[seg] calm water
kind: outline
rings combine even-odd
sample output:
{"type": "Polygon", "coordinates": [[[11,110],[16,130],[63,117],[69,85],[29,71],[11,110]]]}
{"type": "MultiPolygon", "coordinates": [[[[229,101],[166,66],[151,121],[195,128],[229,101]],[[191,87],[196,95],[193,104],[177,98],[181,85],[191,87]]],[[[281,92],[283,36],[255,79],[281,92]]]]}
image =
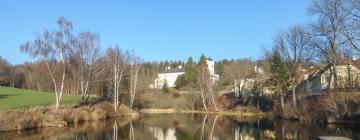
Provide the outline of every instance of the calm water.
{"type": "Polygon", "coordinates": [[[64,128],[47,128],[35,130],[18,132],[19,131],[12,132],[0,133],[0,139],[8,140],[13,139],[36,140],[40,139],[65,140],[95,140],[99,139],[120,140],[257,140],[288,139],[296,139],[300,140],[315,139],[319,136],[329,135],[336,136],[345,136],[355,140],[360,138],[360,128],[356,126],[328,125],[310,124],[301,124],[297,122],[283,121],[273,121],[265,119],[258,119],[227,117],[212,115],[180,114],[173,114],[169,115],[158,115],[142,116],[138,118],[120,118],[115,120],[99,121],[76,125],[64,128]]]}

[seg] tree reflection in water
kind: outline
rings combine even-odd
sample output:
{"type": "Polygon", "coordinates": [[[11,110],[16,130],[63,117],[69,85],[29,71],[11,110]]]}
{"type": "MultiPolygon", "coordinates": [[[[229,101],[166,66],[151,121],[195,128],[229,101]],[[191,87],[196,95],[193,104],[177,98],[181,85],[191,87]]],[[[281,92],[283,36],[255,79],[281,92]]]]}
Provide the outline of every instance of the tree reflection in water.
{"type": "Polygon", "coordinates": [[[114,122],[113,135],[113,140],[117,140],[118,136],[118,125],[116,119],[114,122]]]}
{"type": "Polygon", "coordinates": [[[129,140],[135,140],[134,130],[132,120],[130,122],[130,126],[129,124],[130,128],[129,126],[130,131],[129,136],[129,140]]]}
{"type": "Polygon", "coordinates": [[[138,119],[132,118],[121,118],[114,120],[100,121],[74,125],[64,128],[47,128],[35,130],[0,133],[0,140],[15,139],[35,140],[40,139],[50,139],[90,140],[104,139],[109,140],[127,139],[134,140],[229,140],[286,140],[295,139],[293,140],[315,139],[319,136],[333,135],[340,136],[344,136],[353,139],[360,139],[359,135],[360,131],[359,126],[331,125],[309,124],[304,124],[294,121],[284,121],[264,119],[260,119],[237,117],[233,117],[217,115],[183,114],[170,114],[166,115],[156,115],[142,116],[138,119]]]}

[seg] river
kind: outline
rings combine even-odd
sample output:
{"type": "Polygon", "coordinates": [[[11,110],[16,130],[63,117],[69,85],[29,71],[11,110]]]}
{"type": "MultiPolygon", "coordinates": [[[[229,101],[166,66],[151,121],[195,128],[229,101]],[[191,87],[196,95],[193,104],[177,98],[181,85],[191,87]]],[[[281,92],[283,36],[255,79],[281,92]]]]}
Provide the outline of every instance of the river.
{"type": "Polygon", "coordinates": [[[76,124],[63,128],[45,128],[34,130],[6,132],[0,134],[0,139],[7,140],[11,139],[24,140],[37,140],[41,139],[64,140],[96,140],[100,139],[109,140],[250,140],[295,139],[302,140],[315,139],[319,136],[342,136],[356,140],[360,138],[360,126],[341,125],[307,124],[291,121],[284,121],[268,119],[264,118],[260,119],[241,117],[234,117],[214,115],[184,114],[164,114],[162,115],[146,115],[135,118],[126,117],[122,118],[91,122],[80,124],[76,124]]]}

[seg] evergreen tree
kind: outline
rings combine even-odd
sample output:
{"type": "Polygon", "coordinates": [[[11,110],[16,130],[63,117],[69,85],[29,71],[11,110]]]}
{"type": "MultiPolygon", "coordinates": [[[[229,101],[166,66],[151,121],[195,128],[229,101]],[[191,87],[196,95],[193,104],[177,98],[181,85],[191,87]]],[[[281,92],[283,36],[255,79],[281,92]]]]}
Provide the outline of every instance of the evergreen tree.
{"type": "Polygon", "coordinates": [[[195,87],[197,83],[196,78],[197,80],[196,75],[197,77],[196,71],[196,67],[192,58],[193,57],[189,57],[189,58],[185,66],[185,73],[184,75],[185,79],[189,86],[195,87]]]}
{"type": "Polygon", "coordinates": [[[168,81],[165,81],[163,87],[162,86],[162,91],[165,93],[169,93],[169,88],[167,82],[168,81]]]}
{"type": "Polygon", "coordinates": [[[201,57],[200,56],[200,60],[198,64],[198,65],[202,65],[207,66],[207,62],[206,61],[207,59],[204,55],[203,53],[201,57]]]}
{"type": "Polygon", "coordinates": [[[185,78],[185,74],[179,76],[178,77],[175,82],[175,86],[177,86],[175,88],[179,90],[181,88],[188,85],[187,80],[185,78]]]}
{"type": "Polygon", "coordinates": [[[189,57],[189,58],[186,64],[185,65],[185,71],[184,75],[179,76],[176,81],[175,84],[177,89],[181,88],[182,87],[188,86],[195,87],[197,86],[197,77],[196,67],[194,62],[192,58],[193,57],[189,57]]]}
{"type": "Polygon", "coordinates": [[[288,75],[287,68],[285,64],[281,59],[280,53],[277,51],[275,51],[273,55],[272,61],[271,64],[271,71],[273,80],[273,84],[274,86],[278,86],[280,87],[279,90],[282,90],[278,92],[282,92],[287,90],[286,86],[287,84],[288,75]]]}
{"type": "Polygon", "coordinates": [[[282,60],[279,52],[277,51],[275,51],[272,57],[270,64],[271,64],[270,71],[272,74],[272,84],[275,88],[275,94],[278,96],[280,96],[282,109],[284,106],[284,98],[283,100],[284,93],[288,92],[287,91],[288,85],[287,78],[288,80],[288,72],[287,68],[285,64],[282,60]]]}

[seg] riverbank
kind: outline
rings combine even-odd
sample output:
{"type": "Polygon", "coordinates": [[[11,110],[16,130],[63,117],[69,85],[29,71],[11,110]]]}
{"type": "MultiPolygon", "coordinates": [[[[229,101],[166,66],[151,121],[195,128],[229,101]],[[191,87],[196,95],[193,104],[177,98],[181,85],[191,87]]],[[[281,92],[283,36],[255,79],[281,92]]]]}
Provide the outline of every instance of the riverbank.
{"type": "Polygon", "coordinates": [[[296,106],[294,106],[292,100],[286,100],[285,103],[283,110],[278,103],[275,107],[275,115],[283,119],[303,121],[306,122],[326,123],[331,124],[360,124],[360,95],[357,93],[339,93],[337,94],[323,94],[307,96],[297,100],[298,102],[296,106]]]}
{"type": "Polygon", "coordinates": [[[222,115],[235,116],[254,117],[271,117],[273,113],[271,112],[240,112],[228,110],[220,111],[213,111],[195,110],[185,110],[167,109],[142,109],[138,111],[140,112],[138,113],[147,114],[172,114],[176,113],[193,114],[209,114],[222,115]]]}
{"type": "Polygon", "coordinates": [[[120,105],[118,110],[116,113],[114,110],[113,104],[109,102],[101,102],[99,103],[91,104],[84,106],[74,107],[69,107],[69,106],[57,109],[50,107],[38,107],[25,110],[17,110],[0,112],[0,131],[25,130],[29,129],[33,129],[45,127],[64,127],[69,125],[69,124],[85,122],[89,121],[104,120],[111,118],[114,118],[122,116],[138,116],[139,113],[131,109],[125,105],[120,105]]]}

